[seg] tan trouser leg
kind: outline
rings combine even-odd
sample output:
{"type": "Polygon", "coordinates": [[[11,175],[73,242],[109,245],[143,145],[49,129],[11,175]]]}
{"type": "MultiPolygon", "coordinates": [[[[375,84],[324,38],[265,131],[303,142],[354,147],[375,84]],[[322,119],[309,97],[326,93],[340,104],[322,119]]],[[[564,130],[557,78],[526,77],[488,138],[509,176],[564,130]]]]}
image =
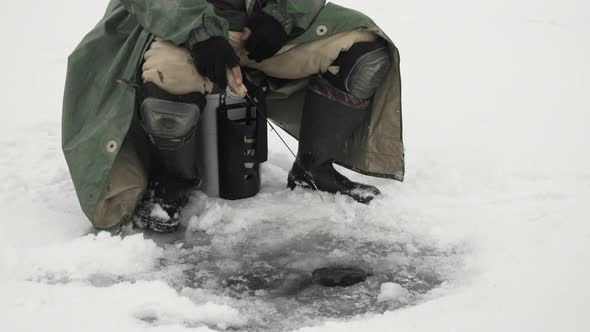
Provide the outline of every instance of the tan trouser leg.
{"type": "Polygon", "coordinates": [[[258,63],[247,58],[247,54],[243,49],[243,41],[241,41],[241,33],[230,32],[230,41],[235,49],[237,43],[242,65],[259,70],[272,77],[287,79],[299,79],[329,71],[336,74],[340,68],[331,65],[338,57],[340,53],[349,49],[356,43],[361,42],[369,42],[374,41],[378,38],[373,32],[357,30],[356,31],[346,32],[336,34],[330,37],[307,43],[296,45],[288,45],[281,49],[278,54],[268,59],[258,63]]]}
{"type": "Polygon", "coordinates": [[[101,229],[110,229],[119,225],[124,216],[132,214],[147,187],[147,171],[142,163],[137,149],[132,139],[127,138],[125,141],[119,153],[114,162],[111,172],[110,178],[105,189],[98,202],[93,223],[96,228],[101,229]]]}
{"type": "Polygon", "coordinates": [[[142,76],[144,83],[150,82],[171,94],[178,95],[188,94],[193,92],[210,93],[213,88],[213,83],[207,78],[199,74],[193,62],[192,57],[187,49],[183,47],[179,47],[167,41],[156,38],[151,44],[149,49],[144,55],[144,62],[142,68],[142,76]]]}
{"type": "MultiPolygon", "coordinates": [[[[244,48],[245,41],[241,40],[242,32],[230,32],[229,40],[241,60],[241,65],[259,70],[270,76],[285,79],[299,79],[329,71],[336,74],[340,68],[331,65],[342,51],[346,51],[356,43],[375,41],[378,37],[370,31],[357,30],[337,34],[317,41],[296,45],[288,45],[282,48],[277,55],[258,63],[247,58],[247,53],[244,48]]],[[[144,82],[152,82],[171,94],[186,94],[192,92],[210,93],[213,85],[210,80],[201,76],[196,70],[189,52],[184,48],[175,46],[171,43],[157,39],[152,44],[144,57],[143,76],[144,82]]]]}

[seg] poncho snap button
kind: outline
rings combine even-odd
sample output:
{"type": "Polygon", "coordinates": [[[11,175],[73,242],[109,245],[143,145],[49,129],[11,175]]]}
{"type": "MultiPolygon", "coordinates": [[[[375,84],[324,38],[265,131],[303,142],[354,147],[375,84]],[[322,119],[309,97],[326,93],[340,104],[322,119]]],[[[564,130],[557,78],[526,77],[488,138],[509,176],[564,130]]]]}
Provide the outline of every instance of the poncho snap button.
{"type": "Polygon", "coordinates": [[[107,144],[107,151],[111,153],[115,152],[117,150],[118,146],[117,142],[115,141],[109,141],[107,144]]]}
{"type": "Polygon", "coordinates": [[[328,31],[328,28],[324,25],[319,25],[316,30],[317,35],[321,36],[325,35],[328,31]]]}

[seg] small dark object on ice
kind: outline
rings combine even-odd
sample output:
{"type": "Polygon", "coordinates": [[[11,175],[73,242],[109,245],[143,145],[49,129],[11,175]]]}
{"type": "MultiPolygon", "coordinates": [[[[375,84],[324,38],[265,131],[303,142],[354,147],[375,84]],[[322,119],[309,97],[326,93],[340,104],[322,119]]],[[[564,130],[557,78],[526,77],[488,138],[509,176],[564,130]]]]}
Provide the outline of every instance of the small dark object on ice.
{"type": "Polygon", "coordinates": [[[313,281],[325,287],[349,287],[358,283],[364,282],[370,274],[358,268],[346,267],[338,267],[334,268],[323,268],[315,270],[312,275],[313,281]]]}

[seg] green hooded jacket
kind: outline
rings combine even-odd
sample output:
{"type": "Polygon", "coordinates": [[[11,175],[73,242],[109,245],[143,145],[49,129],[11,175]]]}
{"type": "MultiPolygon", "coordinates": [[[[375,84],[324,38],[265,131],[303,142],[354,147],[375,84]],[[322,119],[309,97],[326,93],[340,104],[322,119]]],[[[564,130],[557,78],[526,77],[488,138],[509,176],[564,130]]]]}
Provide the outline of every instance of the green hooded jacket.
{"type": "MultiPolygon", "coordinates": [[[[85,37],[69,57],[62,116],[62,147],[81,206],[87,217],[92,221],[98,200],[106,184],[114,161],[131,124],[134,115],[137,74],[143,55],[154,36],[190,47],[195,43],[216,36],[228,37],[228,22],[215,13],[213,6],[204,0],[111,0],[103,18],[85,37]]],[[[389,42],[394,63],[384,84],[379,88],[372,104],[372,112],[366,126],[359,128],[343,145],[337,159],[339,164],[362,173],[402,181],[404,173],[404,158],[401,115],[401,90],[398,50],[371,19],[359,12],[320,0],[252,0],[246,2],[250,13],[256,5],[277,19],[290,35],[289,44],[300,44],[328,37],[337,33],[361,29],[370,29],[389,42]]],[[[269,116],[278,124],[294,136],[298,136],[302,97],[296,94],[290,97],[269,102],[269,116]]]]}

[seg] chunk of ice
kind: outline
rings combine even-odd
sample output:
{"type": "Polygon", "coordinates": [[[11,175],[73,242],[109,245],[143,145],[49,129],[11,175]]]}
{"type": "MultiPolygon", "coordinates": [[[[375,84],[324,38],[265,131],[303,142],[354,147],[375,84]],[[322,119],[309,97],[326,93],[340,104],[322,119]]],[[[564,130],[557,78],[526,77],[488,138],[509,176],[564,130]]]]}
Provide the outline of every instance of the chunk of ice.
{"type": "Polygon", "coordinates": [[[396,283],[382,283],[380,293],[378,296],[377,301],[380,302],[393,302],[393,301],[401,303],[406,303],[410,299],[410,295],[409,291],[404,288],[400,285],[396,283]]]}
{"type": "Polygon", "coordinates": [[[171,219],[171,218],[168,213],[164,210],[160,204],[155,204],[150,214],[151,217],[162,219],[167,221],[171,219]]]}

